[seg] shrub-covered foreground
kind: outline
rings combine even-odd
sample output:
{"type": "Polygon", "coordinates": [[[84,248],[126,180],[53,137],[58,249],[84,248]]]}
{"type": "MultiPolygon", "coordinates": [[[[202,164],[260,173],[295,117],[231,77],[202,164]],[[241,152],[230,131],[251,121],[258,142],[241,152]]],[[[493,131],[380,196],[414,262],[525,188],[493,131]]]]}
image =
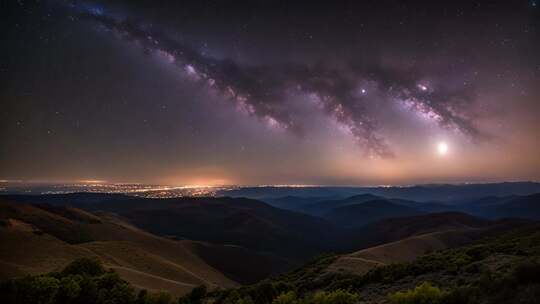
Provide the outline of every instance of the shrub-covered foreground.
{"type": "Polygon", "coordinates": [[[326,272],[327,266],[335,260],[335,256],[324,256],[299,269],[267,281],[233,290],[228,290],[210,293],[214,304],[233,304],[238,299],[248,298],[259,304],[271,304],[279,295],[292,291],[301,299],[310,299],[310,295],[322,290],[328,292],[346,291],[358,296],[357,301],[361,303],[424,303],[428,304],[446,303],[451,304],[466,303],[540,303],[540,229],[539,225],[531,225],[502,235],[498,237],[479,241],[465,247],[437,252],[423,256],[410,263],[393,264],[376,268],[363,275],[326,272]]]}
{"type": "Polygon", "coordinates": [[[410,263],[393,264],[376,268],[361,276],[346,274],[327,273],[325,269],[336,258],[332,256],[322,257],[293,272],[255,284],[234,289],[207,291],[205,287],[198,287],[186,296],[176,299],[164,292],[155,294],[136,290],[114,272],[105,270],[98,261],[90,259],[80,259],[67,266],[62,272],[10,280],[0,284],[1,304],[51,304],[56,303],[91,304],[136,304],[168,304],[172,303],[185,304],[342,304],[365,303],[418,304],[536,304],[540,303],[540,227],[533,226],[491,239],[478,242],[472,245],[456,249],[437,252],[421,257],[410,263]]]}
{"type": "Polygon", "coordinates": [[[175,299],[167,292],[149,293],[145,290],[136,291],[129,283],[121,279],[117,273],[105,270],[98,260],[83,258],[70,263],[63,271],[41,275],[9,280],[0,284],[0,293],[2,297],[2,304],[116,304],[200,304],[208,302],[218,302],[232,304],[248,304],[261,303],[284,304],[353,304],[358,302],[359,297],[355,294],[342,290],[338,290],[330,292],[320,291],[309,296],[300,297],[293,291],[285,285],[268,283],[231,290],[214,292],[209,294],[204,286],[194,288],[189,295],[175,299]]]}
{"type": "Polygon", "coordinates": [[[446,300],[446,296],[443,291],[427,282],[424,283],[411,290],[403,291],[398,292],[389,296],[390,301],[395,304],[434,304],[441,303],[446,300]]]}
{"type": "MultiPolygon", "coordinates": [[[[22,278],[5,281],[0,284],[1,303],[10,304],[115,304],[167,304],[177,302],[166,292],[151,294],[144,290],[137,292],[127,282],[123,280],[114,271],[106,271],[98,260],[87,258],[82,258],[71,263],[61,272],[35,276],[29,276],[22,278]]],[[[195,288],[195,295],[203,289],[205,293],[205,288],[195,288]]],[[[205,294],[199,296],[201,299],[205,294]]]]}
{"type": "Polygon", "coordinates": [[[507,303],[536,304],[540,303],[540,264],[535,262],[529,262],[520,264],[507,274],[499,277],[488,271],[484,273],[472,284],[449,288],[437,287],[428,282],[423,282],[411,289],[406,289],[389,294],[385,297],[376,300],[363,299],[358,291],[340,289],[328,291],[305,292],[301,295],[293,286],[288,286],[282,283],[262,283],[233,290],[220,291],[209,294],[207,300],[213,303],[230,304],[325,304],[381,303],[404,304],[474,304],[478,303],[493,304],[507,303]]]}

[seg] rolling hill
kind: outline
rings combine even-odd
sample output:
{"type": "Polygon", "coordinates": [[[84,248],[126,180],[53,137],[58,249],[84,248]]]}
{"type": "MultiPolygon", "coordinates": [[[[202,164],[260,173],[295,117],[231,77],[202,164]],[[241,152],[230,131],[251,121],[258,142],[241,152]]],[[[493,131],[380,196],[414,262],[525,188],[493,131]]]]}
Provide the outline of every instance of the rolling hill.
{"type": "Polygon", "coordinates": [[[343,198],[363,194],[369,194],[386,198],[396,198],[421,202],[433,202],[435,201],[455,204],[488,196],[494,196],[501,197],[515,195],[530,195],[536,193],[540,193],[540,183],[534,182],[503,182],[499,183],[465,184],[430,184],[410,186],[403,186],[389,187],[385,186],[373,187],[319,187],[315,186],[311,187],[241,187],[234,189],[218,191],[218,196],[245,197],[259,199],[277,198],[286,196],[309,197],[332,197],[343,198]]]}
{"type": "Polygon", "coordinates": [[[97,257],[109,268],[113,269],[134,286],[152,291],[164,289],[181,296],[200,284],[212,289],[218,287],[225,288],[237,286],[238,282],[249,283],[267,276],[284,267],[280,259],[244,248],[196,242],[187,240],[179,241],[160,237],[139,229],[116,215],[105,213],[94,214],[72,207],[63,207],[39,204],[33,205],[0,198],[0,266],[0,280],[30,274],[37,274],[59,270],[75,259],[82,257],[97,257]],[[276,266],[275,268],[261,267],[253,271],[247,271],[239,261],[245,261],[254,265],[263,264],[276,266]]]}
{"type": "Polygon", "coordinates": [[[358,204],[364,203],[369,201],[378,200],[383,200],[383,198],[369,194],[363,194],[359,195],[355,195],[344,199],[339,199],[318,201],[308,204],[304,205],[304,207],[300,209],[306,213],[318,216],[322,216],[337,208],[358,204]]]}
{"type": "Polygon", "coordinates": [[[422,214],[423,212],[417,210],[403,205],[397,204],[387,200],[375,199],[377,200],[370,200],[360,203],[352,203],[348,205],[342,205],[331,210],[323,215],[324,218],[337,225],[347,228],[358,227],[381,219],[388,218],[409,216],[422,214]]]}
{"type": "Polygon", "coordinates": [[[338,257],[331,265],[329,265],[327,271],[332,272],[346,272],[361,275],[376,267],[394,263],[405,262],[409,262],[422,255],[436,251],[461,246],[470,243],[486,234],[487,231],[463,228],[459,229],[428,233],[413,236],[365,249],[349,254],[338,257]]]}
{"type": "Polygon", "coordinates": [[[101,195],[85,194],[67,194],[65,195],[18,196],[10,197],[19,201],[41,201],[61,206],[72,206],[93,212],[103,211],[116,214],[135,226],[157,235],[182,239],[195,240],[226,245],[237,245],[258,251],[270,253],[297,263],[325,251],[335,248],[334,236],[338,234],[338,228],[323,219],[304,214],[276,208],[260,201],[242,198],[215,197],[192,197],[168,199],[157,199],[115,196],[108,200],[101,195]]]}
{"type": "MultiPolygon", "coordinates": [[[[388,296],[399,291],[411,290],[425,282],[429,282],[448,295],[448,303],[537,303],[540,298],[538,282],[540,249],[539,223],[530,222],[502,222],[494,229],[477,229],[478,234],[446,232],[429,233],[393,243],[364,250],[344,256],[324,256],[311,262],[296,270],[274,278],[271,283],[286,286],[302,295],[308,295],[321,290],[328,292],[344,290],[358,294],[363,303],[390,303],[388,296]],[[351,258],[346,260],[341,257],[351,258]]],[[[259,290],[267,287],[263,283],[247,289],[237,290],[245,295],[258,294],[259,290]]],[[[226,299],[216,303],[225,303],[226,299]]]]}
{"type": "Polygon", "coordinates": [[[517,218],[540,219],[540,193],[524,196],[509,196],[497,197],[491,196],[482,198],[477,200],[473,200],[459,205],[458,208],[468,213],[489,218],[517,218]]]}
{"type": "Polygon", "coordinates": [[[356,233],[366,235],[363,240],[358,238],[364,248],[355,252],[339,256],[333,263],[328,266],[327,272],[344,272],[356,274],[363,274],[376,267],[395,263],[410,262],[422,255],[445,249],[463,246],[474,242],[480,239],[497,235],[518,227],[529,225],[532,221],[516,219],[511,219],[495,221],[491,221],[461,213],[451,212],[447,213],[431,214],[382,220],[359,229],[356,233]]]}
{"type": "Polygon", "coordinates": [[[327,197],[311,197],[289,196],[283,196],[285,197],[271,198],[266,198],[260,199],[263,201],[275,207],[287,210],[296,211],[310,214],[304,210],[308,207],[319,202],[331,200],[337,198],[327,197]]]}
{"type": "Polygon", "coordinates": [[[493,224],[492,221],[457,212],[444,212],[442,213],[434,213],[403,217],[384,219],[351,229],[344,233],[344,239],[342,242],[346,247],[345,251],[353,251],[396,241],[413,236],[418,235],[455,229],[474,228],[479,228],[486,227],[493,224]]]}
{"type": "MultiPolygon", "coordinates": [[[[536,218],[539,195],[498,197],[488,197],[454,205],[418,202],[400,199],[384,199],[371,195],[358,195],[344,199],[311,202],[312,198],[297,200],[303,212],[321,213],[324,218],[277,208],[263,202],[246,198],[212,197],[164,199],[154,199],[102,194],[69,194],[65,195],[23,196],[0,197],[0,279],[59,270],[71,261],[80,257],[96,257],[137,288],[152,291],[164,289],[176,295],[185,294],[198,285],[204,285],[210,288],[229,288],[254,283],[283,272],[309,258],[326,251],[353,252],[333,257],[331,262],[318,269],[317,281],[327,276],[362,275],[395,263],[408,263],[425,254],[473,243],[486,236],[492,236],[530,222],[519,220],[495,220],[504,216],[536,218]],[[489,220],[458,212],[426,213],[426,209],[447,207],[492,218],[489,220]]],[[[288,202],[298,198],[286,198],[288,202]]]]}

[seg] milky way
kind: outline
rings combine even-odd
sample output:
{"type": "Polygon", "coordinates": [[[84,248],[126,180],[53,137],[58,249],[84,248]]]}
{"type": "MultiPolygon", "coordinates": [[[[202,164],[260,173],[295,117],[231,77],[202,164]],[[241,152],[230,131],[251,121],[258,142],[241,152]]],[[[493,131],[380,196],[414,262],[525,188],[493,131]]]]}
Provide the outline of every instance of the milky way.
{"type": "Polygon", "coordinates": [[[191,47],[169,38],[158,30],[143,23],[109,15],[104,10],[89,6],[83,6],[84,12],[81,17],[95,21],[129,41],[137,41],[146,52],[154,52],[166,58],[195,81],[202,82],[209,88],[218,90],[240,110],[257,117],[271,126],[281,128],[301,137],[306,131],[300,122],[292,116],[285,102],[285,95],[293,91],[308,95],[323,108],[326,113],[345,126],[360,146],[368,155],[391,158],[394,154],[383,136],[378,132],[380,123],[370,112],[369,104],[379,102],[373,96],[401,104],[414,113],[419,113],[440,126],[460,132],[474,139],[483,138],[482,133],[475,125],[474,118],[470,116],[470,106],[476,97],[474,85],[451,87],[429,80],[431,75],[421,75],[421,78],[414,78],[418,73],[412,70],[397,70],[389,67],[352,64],[336,68],[323,65],[311,66],[295,64],[283,64],[272,66],[244,66],[228,59],[217,59],[203,55],[191,47]],[[363,88],[362,84],[370,84],[370,90],[363,88]]]}

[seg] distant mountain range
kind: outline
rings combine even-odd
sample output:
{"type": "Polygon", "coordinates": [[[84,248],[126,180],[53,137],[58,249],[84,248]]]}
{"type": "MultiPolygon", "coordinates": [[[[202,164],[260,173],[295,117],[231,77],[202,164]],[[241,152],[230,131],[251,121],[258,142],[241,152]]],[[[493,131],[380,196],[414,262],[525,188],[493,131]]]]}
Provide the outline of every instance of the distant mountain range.
{"type": "Polygon", "coordinates": [[[306,197],[315,198],[326,199],[330,198],[341,199],[360,194],[370,194],[387,198],[396,198],[424,202],[436,201],[440,202],[457,203],[472,199],[476,199],[488,196],[495,196],[500,197],[514,195],[528,195],[536,193],[540,193],[540,183],[534,182],[503,182],[501,183],[486,183],[480,184],[476,183],[464,184],[432,184],[408,186],[386,186],[364,187],[320,187],[316,186],[300,187],[276,187],[272,186],[264,187],[240,187],[236,189],[218,191],[217,195],[222,196],[245,197],[260,199],[269,202],[278,198],[282,198],[288,196],[306,198],[306,197]]]}
{"type": "Polygon", "coordinates": [[[346,205],[332,209],[323,215],[324,218],[337,225],[347,228],[351,228],[360,226],[380,220],[385,218],[402,217],[417,215],[424,213],[408,206],[401,205],[385,199],[374,199],[362,203],[346,205]]]}

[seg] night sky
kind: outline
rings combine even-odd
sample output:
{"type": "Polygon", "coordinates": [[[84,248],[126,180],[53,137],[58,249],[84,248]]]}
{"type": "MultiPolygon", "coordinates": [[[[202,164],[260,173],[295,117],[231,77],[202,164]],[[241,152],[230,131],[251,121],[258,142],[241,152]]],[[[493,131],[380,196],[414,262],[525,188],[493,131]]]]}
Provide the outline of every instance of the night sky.
{"type": "Polygon", "coordinates": [[[325,4],[291,1],[42,1],[0,1],[1,28],[0,71],[0,179],[53,181],[94,180],[171,184],[288,184],[357,185],[540,180],[540,4],[536,1],[329,1],[325,4]]]}

